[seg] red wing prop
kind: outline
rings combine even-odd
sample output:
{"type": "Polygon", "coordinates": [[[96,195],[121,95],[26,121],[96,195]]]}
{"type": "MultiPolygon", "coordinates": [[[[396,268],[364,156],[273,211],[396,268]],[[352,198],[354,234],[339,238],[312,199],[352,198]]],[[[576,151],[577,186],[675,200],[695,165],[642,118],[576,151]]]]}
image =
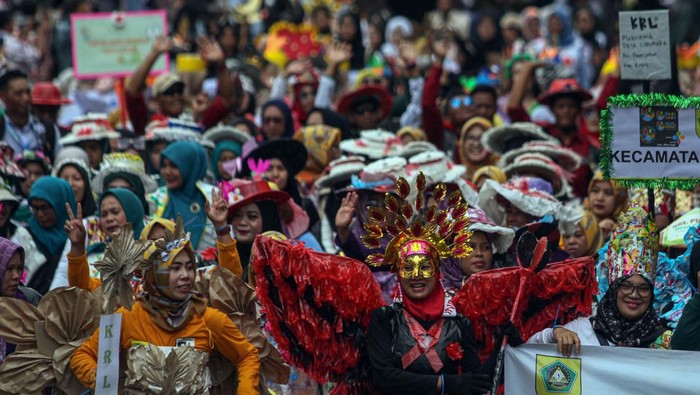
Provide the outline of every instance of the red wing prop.
{"type": "Polygon", "coordinates": [[[288,241],[279,241],[263,236],[257,236],[255,243],[252,263],[257,283],[257,295],[267,316],[270,330],[285,360],[290,364],[302,370],[319,383],[331,381],[342,383],[343,392],[359,391],[358,383],[348,379],[350,373],[356,378],[361,357],[365,354],[365,340],[371,312],[384,304],[378,284],[365,264],[349,258],[317,252],[288,241]]]}
{"type": "Polygon", "coordinates": [[[483,346],[480,351],[480,356],[484,361],[496,347],[499,327],[508,321],[523,278],[523,297],[513,323],[524,341],[534,334],[553,325],[555,317],[559,324],[564,324],[580,316],[589,316],[592,312],[592,296],[598,293],[593,257],[584,257],[547,265],[539,273],[519,266],[486,271],[471,275],[453,300],[454,305],[459,313],[470,319],[477,339],[483,346]]]}

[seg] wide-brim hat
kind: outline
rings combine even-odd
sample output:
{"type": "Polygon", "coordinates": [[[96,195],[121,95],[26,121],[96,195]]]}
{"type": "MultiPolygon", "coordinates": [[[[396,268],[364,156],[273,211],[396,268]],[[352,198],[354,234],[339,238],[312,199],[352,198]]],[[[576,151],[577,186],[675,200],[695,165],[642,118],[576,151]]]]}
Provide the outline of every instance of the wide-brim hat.
{"type": "Polygon", "coordinates": [[[4,179],[0,177],[0,202],[11,202],[14,204],[20,204],[20,198],[13,194],[8,184],[6,184],[4,179]]]}
{"type": "Polygon", "coordinates": [[[526,143],[533,141],[544,141],[549,142],[555,145],[560,145],[558,140],[545,132],[542,128],[533,123],[527,122],[517,122],[507,125],[503,125],[492,128],[483,133],[481,140],[482,145],[489,151],[501,155],[510,150],[520,148],[526,143]]]}
{"type": "Polygon", "coordinates": [[[397,180],[401,177],[405,176],[405,169],[407,165],[406,159],[399,157],[389,157],[371,163],[365,167],[359,176],[351,176],[352,181],[350,186],[335,193],[342,193],[352,191],[371,191],[384,193],[393,191],[397,180]]]}
{"type": "Polygon", "coordinates": [[[429,151],[436,151],[437,147],[433,144],[429,142],[425,141],[413,141],[404,145],[399,153],[400,156],[408,158],[414,157],[416,155],[429,151]]]}
{"type": "Polygon", "coordinates": [[[566,171],[573,172],[583,163],[583,158],[575,152],[570,149],[554,144],[542,141],[534,141],[525,144],[520,148],[508,151],[501,156],[499,166],[503,168],[513,163],[516,157],[526,153],[536,153],[545,155],[566,171]]]}
{"type": "Polygon", "coordinates": [[[192,141],[201,143],[203,131],[199,124],[185,120],[169,118],[169,119],[154,121],[147,126],[145,139],[147,142],[160,141],[170,142],[181,141],[192,141]]]}
{"type": "Polygon", "coordinates": [[[558,211],[561,203],[549,193],[533,186],[529,181],[532,177],[522,177],[513,179],[502,185],[492,180],[486,180],[479,193],[479,205],[496,224],[503,224],[505,219],[505,211],[497,199],[499,196],[514,205],[522,211],[538,218],[550,214],[555,215],[558,211]]]}
{"type": "Polygon", "coordinates": [[[251,203],[262,201],[274,201],[277,205],[289,202],[290,196],[287,192],[275,189],[266,181],[261,180],[253,181],[235,179],[230,182],[222,182],[222,194],[228,205],[228,217],[230,218],[235,211],[251,203]]]}
{"type": "Polygon", "coordinates": [[[202,135],[202,140],[212,141],[216,146],[220,141],[229,140],[236,142],[242,145],[246,143],[251,137],[251,136],[240,129],[236,128],[232,126],[224,125],[220,125],[209,129],[202,135]]]}
{"type": "Polygon", "coordinates": [[[280,139],[263,143],[249,153],[247,157],[243,160],[241,174],[244,178],[250,176],[251,170],[248,162],[251,158],[255,161],[262,159],[267,160],[275,158],[280,159],[285,165],[290,176],[293,177],[305,168],[308,157],[308,152],[305,146],[301,142],[291,139],[280,139]]]}
{"type": "Polygon", "coordinates": [[[107,176],[115,173],[122,172],[128,173],[137,177],[141,180],[146,194],[153,193],[158,187],[157,182],[145,172],[145,164],[142,158],[137,155],[125,153],[111,153],[104,155],[101,165],[99,173],[94,177],[92,182],[93,190],[98,194],[102,193],[104,181],[107,176]]]}
{"type": "Polygon", "coordinates": [[[4,177],[9,178],[26,179],[26,173],[13,158],[9,155],[0,154],[0,175],[4,177]]]}
{"type": "Polygon", "coordinates": [[[359,156],[343,156],[329,163],[326,173],[319,178],[315,183],[317,188],[328,188],[339,182],[349,180],[352,175],[360,173],[366,166],[363,158],[359,156]]]}
{"type": "Polygon", "coordinates": [[[553,100],[558,97],[566,96],[575,98],[578,101],[582,103],[590,100],[594,97],[589,92],[581,87],[575,79],[571,78],[564,78],[562,79],[556,79],[551,83],[547,92],[538,97],[538,101],[543,104],[548,106],[552,104],[553,100]]]}
{"type": "Polygon", "coordinates": [[[339,113],[346,114],[350,112],[352,107],[352,104],[361,99],[368,97],[374,97],[378,100],[382,113],[382,117],[385,118],[390,115],[393,103],[393,97],[385,90],[375,86],[365,86],[359,88],[344,95],[339,99],[337,107],[339,113]]]}
{"type": "Polygon", "coordinates": [[[34,84],[31,94],[31,104],[36,105],[59,106],[73,103],[70,99],[63,97],[59,88],[51,82],[38,82],[34,84]]]}
{"type": "Polygon", "coordinates": [[[119,138],[120,134],[113,129],[106,114],[89,113],[87,115],[77,118],[73,124],[69,134],[60,139],[61,145],[71,145],[86,141],[98,141],[108,139],[119,138]]]}
{"type": "Polygon", "coordinates": [[[420,153],[412,157],[409,161],[405,171],[407,176],[413,179],[417,176],[419,172],[423,173],[428,184],[435,184],[443,182],[449,183],[455,181],[465,175],[468,169],[465,166],[452,163],[444,152],[435,150],[420,153]]]}
{"type": "Polygon", "coordinates": [[[341,141],[339,146],[342,151],[352,154],[361,155],[375,160],[393,156],[400,155],[403,145],[400,139],[392,133],[385,130],[378,129],[361,131],[359,139],[345,140],[341,141]]]}
{"type": "Polygon", "coordinates": [[[85,162],[84,158],[72,157],[64,157],[57,162],[53,167],[50,174],[54,177],[59,177],[59,174],[63,168],[67,165],[73,165],[83,170],[88,177],[91,178],[92,174],[89,164],[85,162]]]}
{"type": "Polygon", "coordinates": [[[515,237],[515,232],[513,229],[496,225],[491,218],[489,218],[483,210],[470,207],[468,210],[468,216],[470,220],[469,230],[474,231],[481,231],[489,235],[489,238],[494,245],[497,253],[505,253],[510,247],[515,237]]]}
{"type": "Polygon", "coordinates": [[[523,153],[516,157],[512,163],[503,169],[507,177],[511,178],[515,176],[535,176],[547,180],[552,186],[555,197],[565,196],[571,189],[564,172],[559,165],[546,156],[536,153],[523,153]]]}

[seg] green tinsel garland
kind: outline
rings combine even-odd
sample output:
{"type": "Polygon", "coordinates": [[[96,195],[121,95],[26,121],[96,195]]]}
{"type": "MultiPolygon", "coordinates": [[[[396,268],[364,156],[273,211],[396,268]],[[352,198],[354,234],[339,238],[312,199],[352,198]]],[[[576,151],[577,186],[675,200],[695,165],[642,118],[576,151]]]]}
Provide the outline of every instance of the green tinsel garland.
{"type": "MultiPolygon", "coordinates": [[[[614,178],[612,171],[612,154],[611,145],[613,136],[612,107],[623,108],[654,106],[662,106],[678,108],[700,108],[700,97],[684,97],[658,93],[643,94],[617,95],[609,98],[607,108],[601,111],[600,132],[601,151],[600,156],[600,166],[604,179],[614,178]]],[[[623,179],[615,179],[620,185],[630,188],[658,188],[692,190],[700,183],[700,178],[667,179],[644,179],[627,178],[623,179]]]]}

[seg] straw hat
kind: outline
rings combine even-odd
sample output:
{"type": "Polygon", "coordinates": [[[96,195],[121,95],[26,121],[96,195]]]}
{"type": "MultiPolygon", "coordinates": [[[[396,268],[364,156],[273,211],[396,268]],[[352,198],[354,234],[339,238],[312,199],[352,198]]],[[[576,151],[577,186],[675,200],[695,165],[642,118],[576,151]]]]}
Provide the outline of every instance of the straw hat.
{"type": "Polygon", "coordinates": [[[69,134],[60,139],[61,145],[69,145],[76,144],[83,141],[97,141],[106,139],[119,138],[120,134],[114,131],[106,114],[90,113],[84,116],[76,118],[69,134]]]}
{"type": "Polygon", "coordinates": [[[215,145],[224,140],[230,140],[238,143],[242,145],[246,143],[251,137],[249,134],[240,129],[236,128],[232,126],[224,125],[219,125],[214,127],[207,130],[202,136],[202,140],[207,140],[212,141],[215,145]]]}
{"type": "Polygon", "coordinates": [[[153,193],[158,187],[157,182],[146,173],[144,162],[140,156],[127,153],[111,153],[104,156],[100,167],[100,171],[93,179],[92,183],[94,191],[99,194],[103,189],[104,180],[108,175],[120,172],[125,172],[137,176],[142,182],[146,193],[153,193]]]}
{"type": "Polygon", "coordinates": [[[400,154],[403,146],[401,140],[392,133],[385,130],[377,129],[362,131],[359,139],[345,140],[340,142],[340,147],[343,152],[365,156],[371,159],[379,159],[400,154]]]}

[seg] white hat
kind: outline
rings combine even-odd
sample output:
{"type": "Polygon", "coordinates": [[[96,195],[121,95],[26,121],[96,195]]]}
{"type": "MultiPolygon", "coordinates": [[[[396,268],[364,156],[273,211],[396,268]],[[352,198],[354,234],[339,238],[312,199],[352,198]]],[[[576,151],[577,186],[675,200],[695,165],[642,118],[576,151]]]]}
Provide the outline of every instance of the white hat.
{"type": "Polygon", "coordinates": [[[342,156],[339,158],[330,162],[326,170],[327,172],[316,181],[315,184],[317,188],[322,188],[329,187],[337,182],[350,179],[351,175],[360,173],[366,166],[363,158],[359,156],[342,156]]]}
{"type": "Polygon", "coordinates": [[[503,169],[508,178],[515,176],[533,176],[542,178],[549,182],[553,188],[553,195],[558,198],[567,196],[571,192],[571,188],[561,167],[547,156],[537,153],[524,153],[514,158],[513,163],[503,169]]]}
{"type": "Polygon", "coordinates": [[[251,137],[249,134],[240,129],[236,128],[232,126],[224,125],[219,125],[214,127],[207,130],[202,136],[202,140],[212,141],[215,145],[219,142],[223,140],[231,140],[236,142],[242,145],[246,143],[251,137]]]}
{"type": "Polygon", "coordinates": [[[511,203],[522,211],[538,218],[550,214],[555,216],[562,204],[551,194],[551,184],[543,180],[536,177],[519,177],[510,180],[505,184],[502,185],[493,180],[487,179],[481,189],[479,195],[480,207],[485,211],[488,216],[494,220],[496,224],[504,224],[505,218],[505,211],[497,199],[499,196],[511,203]]]}
{"type": "Polygon", "coordinates": [[[385,130],[378,129],[361,131],[359,139],[345,140],[340,142],[340,149],[345,152],[365,156],[371,159],[380,159],[395,155],[399,155],[403,145],[400,139],[392,133],[385,130]]]}
{"type": "Polygon", "coordinates": [[[545,132],[542,128],[533,123],[525,122],[512,123],[514,124],[497,126],[487,130],[482,134],[481,141],[482,145],[489,151],[501,155],[510,150],[522,147],[526,142],[535,141],[548,141],[555,145],[560,145],[559,141],[545,132]]]}
{"type": "Polygon", "coordinates": [[[409,184],[413,183],[419,172],[423,173],[428,184],[437,184],[442,182],[456,184],[462,193],[462,196],[470,207],[478,206],[478,193],[461,177],[466,174],[467,169],[465,166],[456,164],[449,160],[444,152],[436,150],[424,152],[415,156],[410,159],[405,171],[407,176],[410,179],[409,184]]]}
{"type": "Polygon", "coordinates": [[[8,201],[13,202],[19,204],[20,200],[12,191],[9,185],[7,185],[2,177],[0,177],[0,202],[6,202],[8,201]]]}
{"type": "Polygon", "coordinates": [[[399,157],[389,157],[371,163],[363,168],[365,169],[360,172],[359,176],[352,176],[352,182],[350,186],[337,192],[342,192],[352,190],[372,190],[380,192],[386,192],[394,190],[396,181],[401,177],[405,177],[405,168],[407,164],[406,159],[399,157]]]}
{"type": "Polygon", "coordinates": [[[89,163],[89,158],[86,152],[82,148],[75,146],[69,146],[62,149],[56,157],[56,163],[51,172],[51,175],[55,177],[59,177],[59,173],[65,165],[70,164],[76,165],[85,171],[89,178],[91,177],[92,173],[89,163]]]}
{"type": "Polygon", "coordinates": [[[573,172],[583,163],[583,158],[572,150],[547,141],[533,141],[525,144],[520,148],[511,150],[503,154],[500,159],[499,167],[503,168],[514,162],[515,158],[520,155],[526,153],[536,153],[545,155],[560,166],[564,171],[573,172]]]}
{"type": "Polygon", "coordinates": [[[504,253],[509,249],[515,236],[515,232],[513,229],[496,225],[491,218],[489,218],[483,210],[470,207],[468,210],[468,216],[470,220],[469,230],[474,231],[481,231],[488,234],[495,247],[496,253],[504,253]]]}
{"type": "Polygon", "coordinates": [[[69,145],[76,144],[83,141],[97,141],[106,139],[119,138],[120,134],[114,131],[110,123],[106,114],[90,113],[84,116],[76,118],[69,134],[60,139],[61,145],[69,145]]]}
{"type": "Polygon", "coordinates": [[[160,140],[168,142],[181,141],[192,141],[201,143],[203,130],[199,124],[185,120],[171,118],[167,120],[152,122],[147,126],[145,140],[148,141],[156,141],[160,140]]]}
{"type": "Polygon", "coordinates": [[[402,147],[399,155],[403,157],[410,158],[421,153],[428,151],[438,151],[437,147],[433,144],[429,142],[425,141],[411,141],[402,147]]]}
{"type": "Polygon", "coordinates": [[[104,178],[108,175],[119,172],[124,172],[135,175],[140,178],[144,187],[145,193],[153,193],[158,187],[158,183],[145,172],[145,165],[142,158],[137,155],[126,153],[111,153],[104,156],[100,167],[100,171],[94,178],[92,182],[93,190],[99,194],[103,191],[104,178]]]}

